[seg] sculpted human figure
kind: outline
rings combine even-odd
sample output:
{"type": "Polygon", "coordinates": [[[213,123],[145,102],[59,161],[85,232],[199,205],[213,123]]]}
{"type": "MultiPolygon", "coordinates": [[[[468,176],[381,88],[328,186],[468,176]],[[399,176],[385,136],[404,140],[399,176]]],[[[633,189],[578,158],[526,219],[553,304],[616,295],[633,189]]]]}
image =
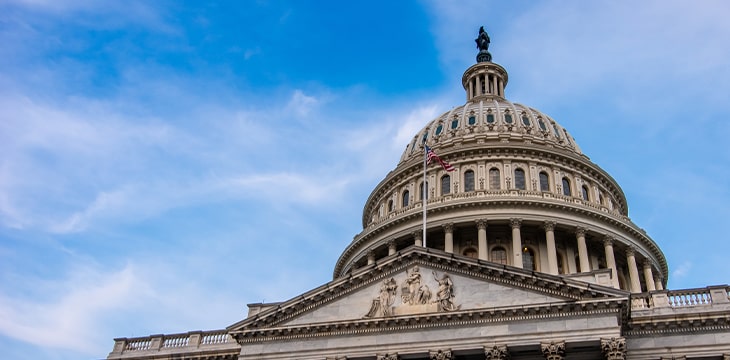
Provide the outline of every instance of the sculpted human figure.
{"type": "Polygon", "coordinates": [[[391,278],[383,281],[380,288],[379,293],[377,298],[373,299],[370,310],[365,316],[367,318],[378,316],[392,316],[392,306],[394,302],[397,289],[397,285],[395,279],[391,278]]]}
{"type": "Polygon", "coordinates": [[[438,303],[439,307],[439,311],[453,311],[457,310],[461,307],[454,304],[453,283],[449,276],[445,274],[439,279],[434,271],[433,273],[434,279],[439,283],[439,287],[436,300],[433,302],[438,303]]]}
{"type": "Polygon", "coordinates": [[[427,285],[421,285],[422,278],[418,266],[414,266],[410,271],[407,271],[408,276],[404,282],[401,292],[402,300],[404,304],[414,305],[419,304],[427,304],[431,297],[431,292],[427,285]]]}

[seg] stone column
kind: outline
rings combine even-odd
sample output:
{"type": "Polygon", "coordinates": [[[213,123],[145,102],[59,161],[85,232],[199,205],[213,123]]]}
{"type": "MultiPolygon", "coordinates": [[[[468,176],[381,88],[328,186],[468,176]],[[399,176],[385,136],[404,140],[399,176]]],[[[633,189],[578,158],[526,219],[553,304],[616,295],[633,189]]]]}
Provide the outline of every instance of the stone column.
{"type": "Polygon", "coordinates": [[[553,342],[547,343],[541,343],[541,351],[546,360],[563,360],[565,356],[565,343],[566,342],[562,341],[557,343],[553,342]]]}
{"type": "Polygon", "coordinates": [[[577,240],[577,244],[579,255],[580,272],[591,272],[590,266],[587,249],[586,241],[585,237],[586,229],[582,227],[577,227],[575,231],[577,240]]]}
{"type": "Polygon", "coordinates": [[[643,263],[643,269],[645,284],[646,282],[647,291],[654,291],[656,290],[651,264],[651,262],[647,260],[646,259],[643,263]]]}
{"type": "Polygon", "coordinates": [[[443,224],[442,226],[445,233],[444,241],[445,247],[445,252],[449,253],[453,253],[453,223],[443,224]]]}
{"type": "Polygon", "coordinates": [[[548,272],[554,275],[558,275],[557,251],[555,242],[554,229],[557,222],[551,221],[544,221],[543,225],[545,230],[547,246],[548,268],[548,272]]]}
{"type": "Polygon", "coordinates": [[[452,353],[450,349],[447,350],[429,351],[429,359],[432,360],[451,360],[452,358],[452,353]]]}
{"type": "Polygon", "coordinates": [[[522,251],[522,246],[520,230],[522,219],[513,218],[509,220],[512,228],[512,239],[513,261],[513,266],[523,268],[522,257],[521,255],[522,251]]]}
{"type": "Polygon", "coordinates": [[[478,232],[478,258],[481,260],[488,260],[488,249],[486,228],[487,228],[487,219],[480,219],[476,221],[478,232]]]}
{"type": "Polygon", "coordinates": [[[415,246],[422,247],[423,245],[423,235],[422,231],[415,231],[413,232],[414,242],[415,246]]]}
{"type": "Polygon", "coordinates": [[[481,86],[481,75],[477,75],[476,78],[476,95],[482,95],[481,86]]]}
{"type": "Polygon", "coordinates": [[[661,277],[657,276],[654,278],[654,282],[656,290],[663,290],[663,280],[661,277]]]}
{"type": "Polygon", "coordinates": [[[509,353],[506,345],[495,345],[491,348],[484,348],[486,360],[506,360],[510,358],[509,353]]]}
{"type": "Polygon", "coordinates": [[[614,252],[613,247],[613,243],[614,239],[607,235],[604,239],[604,243],[605,255],[608,269],[611,269],[613,286],[618,289],[620,287],[618,282],[617,269],[616,265],[614,252]]]}
{"type": "Polygon", "coordinates": [[[391,240],[387,242],[388,250],[388,255],[394,255],[396,252],[396,245],[395,240],[391,240]]]}
{"type": "Polygon", "coordinates": [[[375,254],[373,250],[369,250],[367,254],[367,264],[370,265],[375,263],[375,254]]]}
{"type": "Polygon", "coordinates": [[[635,256],[635,251],[633,247],[629,247],[626,251],[627,260],[629,269],[630,283],[630,289],[632,293],[640,293],[641,289],[639,275],[636,261],[635,256]]]}
{"type": "Polygon", "coordinates": [[[601,339],[601,349],[604,356],[606,360],[626,360],[626,353],[625,338],[619,337],[620,338],[601,339]]]}

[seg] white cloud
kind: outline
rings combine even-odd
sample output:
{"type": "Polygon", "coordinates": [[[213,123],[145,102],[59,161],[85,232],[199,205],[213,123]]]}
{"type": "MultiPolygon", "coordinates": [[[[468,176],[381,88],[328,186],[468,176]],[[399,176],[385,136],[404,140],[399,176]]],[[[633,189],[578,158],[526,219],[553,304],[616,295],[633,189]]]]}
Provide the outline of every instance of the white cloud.
{"type": "Polygon", "coordinates": [[[306,116],[320,104],[320,100],[313,96],[307,95],[301,90],[297,88],[293,93],[291,98],[287,106],[287,110],[295,113],[301,116],[306,116]]]}
{"type": "Polygon", "coordinates": [[[107,332],[99,333],[102,315],[114,312],[119,309],[139,306],[151,293],[146,281],[133,266],[128,265],[119,271],[100,273],[98,268],[78,267],[66,278],[56,283],[34,279],[25,279],[23,287],[38,287],[35,291],[41,292],[41,296],[37,298],[14,297],[7,294],[0,294],[0,332],[6,336],[40,346],[73,350],[90,355],[96,355],[103,351],[103,344],[107,343],[107,332]]]}
{"type": "Polygon", "coordinates": [[[686,261],[677,266],[676,266],[672,272],[671,272],[673,280],[680,280],[687,277],[691,272],[692,267],[692,263],[687,261],[686,261]]]}

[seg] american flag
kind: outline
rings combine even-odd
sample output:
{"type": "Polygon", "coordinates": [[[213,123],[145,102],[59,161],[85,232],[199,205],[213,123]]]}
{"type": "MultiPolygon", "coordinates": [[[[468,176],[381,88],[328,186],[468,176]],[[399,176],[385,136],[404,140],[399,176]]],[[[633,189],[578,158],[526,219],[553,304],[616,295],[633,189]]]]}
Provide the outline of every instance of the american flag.
{"type": "Polygon", "coordinates": [[[436,155],[430,147],[426,146],[426,149],[428,161],[429,165],[433,159],[434,160],[438,161],[441,166],[442,166],[444,170],[448,172],[457,170],[454,167],[448,163],[444,161],[436,155]]]}

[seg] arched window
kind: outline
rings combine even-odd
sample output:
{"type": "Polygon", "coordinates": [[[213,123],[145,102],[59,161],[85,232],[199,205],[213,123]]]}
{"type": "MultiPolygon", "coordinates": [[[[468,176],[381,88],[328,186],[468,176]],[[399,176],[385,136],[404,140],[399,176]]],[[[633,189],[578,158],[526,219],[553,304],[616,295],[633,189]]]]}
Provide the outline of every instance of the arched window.
{"type": "Polygon", "coordinates": [[[503,264],[507,265],[507,254],[506,250],[502,247],[498,246],[499,247],[494,247],[491,252],[491,261],[495,263],[503,264]]]}
{"type": "Polygon", "coordinates": [[[388,201],[388,205],[387,208],[389,213],[393,211],[393,201],[392,199],[388,201]]]}
{"type": "Polygon", "coordinates": [[[501,188],[501,184],[500,173],[499,169],[495,168],[491,168],[489,171],[489,183],[490,189],[495,190],[497,190],[501,188]]]}
{"type": "Polygon", "coordinates": [[[571,196],[571,186],[570,181],[566,178],[565,177],[562,179],[563,195],[567,196],[571,196]]]}
{"type": "Polygon", "coordinates": [[[544,192],[550,191],[549,190],[549,179],[547,173],[543,172],[539,172],[540,190],[544,192]]]}
{"type": "Polygon", "coordinates": [[[407,190],[403,192],[402,197],[402,207],[406,207],[409,206],[409,190],[408,192],[407,190]]]}
{"type": "Polygon", "coordinates": [[[584,185],[581,187],[582,195],[583,200],[587,201],[589,200],[589,196],[588,187],[585,185],[584,185]]]}
{"type": "Polygon", "coordinates": [[[476,259],[478,257],[478,253],[477,250],[472,247],[468,247],[470,248],[466,248],[462,253],[463,255],[467,257],[476,259]]]}
{"type": "MultiPolygon", "coordinates": [[[[419,192],[418,196],[420,200],[423,200],[424,189],[423,182],[422,182],[419,187],[419,192]]],[[[428,182],[426,182],[426,194],[425,198],[428,199],[428,182]]]]}
{"type": "Polygon", "coordinates": [[[514,172],[514,176],[515,188],[517,189],[524,190],[526,189],[525,174],[524,170],[520,168],[516,168],[514,172]]]}
{"type": "Polygon", "coordinates": [[[444,195],[450,194],[450,176],[448,175],[444,175],[441,179],[441,194],[444,195]]]}
{"type": "Polygon", "coordinates": [[[475,186],[474,171],[470,170],[467,170],[464,174],[464,191],[467,192],[473,191],[475,190],[475,186]]]}
{"type": "Polygon", "coordinates": [[[533,250],[525,246],[524,248],[523,246],[522,252],[523,268],[529,270],[537,270],[536,267],[535,258],[535,254],[533,250]]]}

